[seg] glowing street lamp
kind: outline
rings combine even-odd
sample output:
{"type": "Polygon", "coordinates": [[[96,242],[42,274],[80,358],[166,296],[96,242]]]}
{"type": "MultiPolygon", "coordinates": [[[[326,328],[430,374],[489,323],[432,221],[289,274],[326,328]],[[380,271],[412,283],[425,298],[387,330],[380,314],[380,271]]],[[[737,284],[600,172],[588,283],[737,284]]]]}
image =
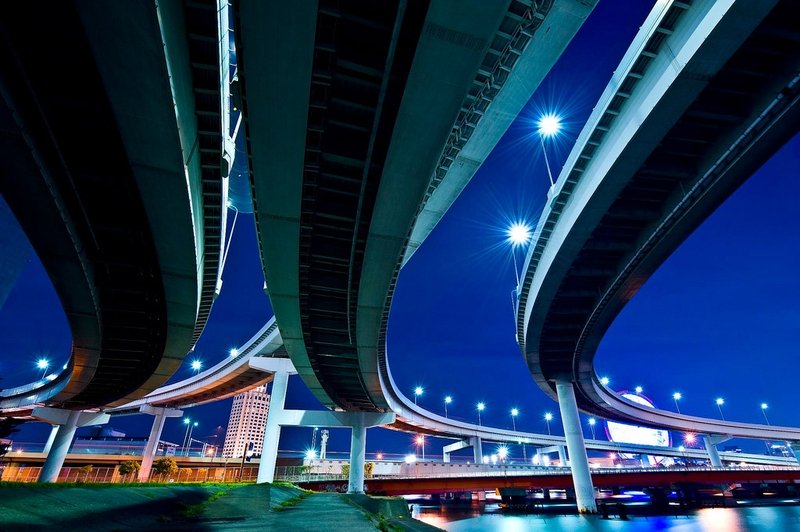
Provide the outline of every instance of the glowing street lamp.
{"type": "Polygon", "coordinates": [[[305,458],[308,460],[312,460],[316,458],[317,454],[315,450],[313,449],[308,449],[305,454],[305,458]]]}
{"type": "Polygon", "coordinates": [[[39,358],[36,363],[36,367],[41,370],[42,370],[42,376],[39,378],[44,378],[46,372],[49,367],[49,362],[48,360],[44,358],[39,358]]]}
{"type": "Polygon", "coordinates": [[[537,122],[537,126],[541,145],[551,185],[552,187],[554,185],[554,181],[547,156],[544,141],[544,137],[551,137],[557,135],[561,128],[561,118],[554,114],[545,114],[537,122]]]}
{"type": "Polygon", "coordinates": [[[679,392],[675,392],[672,396],[676,407],[677,413],[681,414],[680,409],[678,403],[679,400],[682,399],[682,394],[679,392]]]}
{"type": "Polygon", "coordinates": [[[526,223],[516,222],[509,227],[507,231],[508,241],[515,247],[521,246],[529,242],[532,236],[530,228],[526,223]]]}
{"type": "Polygon", "coordinates": [[[200,424],[196,421],[190,424],[189,425],[189,430],[186,451],[186,456],[189,456],[190,451],[191,447],[192,436],[194,428],[198,426],[200,424]]]}
{"type": "Polygon", "coordinates": [[[498,447],[497,451],[497,455],[501,462],[504,462],[508,456],[508,450],[507,446],[503,445],[502,445],[498,447]]]}
{"type": "Polygon", "coordinates": [[[643,391],[643,387],[641,386],[636,386],[635,389],[635,393],[637,394],[641,394],[643,391]]]}
{"type": "Polygon", "coordinates": [[[723,404],[724,406],[724,399],[722,398],[717,398],[715,401],[716,404],[720,413],[721,418],[724,422],[725,420],[721,407],[723,404]]]}
{"type": "Polygon", "coordinates": [[[596,420],[593,416],[588,419],[588,424],[589,424],[593,440],[596,439],[595,436],[595,430],[596,420]]]}
{"type": "Polygon", "coordinates": [[[202,369],[203,365],[202,361],[199,359],[195,359],[191,361],[191,369],[196,372],[200,371],[202,369]]]}
{"type": "Polygon", "coordinates": [[[511,414],[513,431],[516,432],[515,417],[519,414],[519,410],[516,408],[512,408],[510,414],[511,414]]]}
{"type": "Polygon", "coordinates": [[[482,426],[481,419],[481,413],[485,408],[485,403],[481,402],[480,402],[476,405],[478,416],[479,426],[482,426]]]}
{"type": "Polygon", "coordinates": [[[610,384],[610,379],[607,377],[605,376],[600,379],[600,383],[604,386],[608,386],[609,382],[610,384]]]}
{"type": "Polygon", "coordinates": [[[183,422],[186,426],[185,436],[184,437],[182,448],[185,452],[186,443],[186,439],[187,441],[191,422],[190,418],[185,418],[184,417],[183,422]]]}
{"type": "MultiPolygon", "coordinates": [[[[768,426],[771,425],[767,415],[766,411],[768,408],[768,404],[766,403],[761,403],[760,407],[763,415],[768,426]]],[[[765,440],[764,442],[767,449],[767,455],[770,456],[772,455],[772,451],[768,442],[765,440]]]]}
{"type": "Polygon", "coordinates": [[[238,356],[240,352],[238,348],[234,347],[229,349],[229,354],[231,357],[235,357],[238,356]]]}
{"type": "Polygon", "coordinates": [[[516,222],[511,225],[507,230],[507,239],[512,245],[511,249],[512,261],[514,268],[516,283],[514,293],[514,305],[516,306],[520,281],[518,268],[516,258],[516,248],[523,246],[531,240],[532,236],[530,227],[526,223],[516,222]]]}
{"type": "Polygon", "coordinates": [[[551,435],[550,422],[553,418],[552,414],[550,412],[546,412],[544,418],[545,419],[548,433],[548,435],[551,435]]]}
{"type": "Polygon", "coordinates": [[[444,399],[444,401],[445,417],[448,418],[448,406],[452,401],[452,397],[447,395],[444,399]]]}
{"type": "Polygon", "coordinates": [[[414,400],[415,406],[417,403],[417,397],[423,394],[424,390],[421,386],[417,386],[414,390],[414,400]]]}
{"type": "Polygon", "coordinates": [[[423,463],[425,460],[425,440],[424,435],[418,435],[415,440],[417,447],[418,445],[421,449],[421,453],[423,463]]]}

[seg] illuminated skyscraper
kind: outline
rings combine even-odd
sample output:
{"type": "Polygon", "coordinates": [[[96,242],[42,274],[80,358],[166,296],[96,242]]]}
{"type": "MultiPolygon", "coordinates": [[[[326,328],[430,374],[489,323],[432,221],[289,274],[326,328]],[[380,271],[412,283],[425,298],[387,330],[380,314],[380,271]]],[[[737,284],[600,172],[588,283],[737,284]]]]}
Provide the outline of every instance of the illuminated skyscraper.
{"type": "Polygon", "coordinates": [[[269,409],[270,397],[266,390],[266,386],[260,386],[249,391],[239,394],[234,397],[228,424],[222,456],[226,458],[232,458],[241,457],[249,442],[254,442],[254,455],[261,455],[266,422],[269,409]]]}

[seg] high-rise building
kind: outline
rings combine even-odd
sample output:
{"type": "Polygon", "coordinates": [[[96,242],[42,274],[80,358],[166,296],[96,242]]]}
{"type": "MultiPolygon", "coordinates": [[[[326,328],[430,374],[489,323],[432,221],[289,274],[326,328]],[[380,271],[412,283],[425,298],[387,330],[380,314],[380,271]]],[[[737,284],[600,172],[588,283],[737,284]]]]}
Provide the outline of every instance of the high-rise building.
{"type": "Polygon", "coordinates": [[[222,456],[226,458],[242,457],[249,443],[253,442],[255,455],[261,454],[266,423],[269,410],[270,398],[264,385],[242,393],[235,396],[233,402],[229,419],[222,456]]]}

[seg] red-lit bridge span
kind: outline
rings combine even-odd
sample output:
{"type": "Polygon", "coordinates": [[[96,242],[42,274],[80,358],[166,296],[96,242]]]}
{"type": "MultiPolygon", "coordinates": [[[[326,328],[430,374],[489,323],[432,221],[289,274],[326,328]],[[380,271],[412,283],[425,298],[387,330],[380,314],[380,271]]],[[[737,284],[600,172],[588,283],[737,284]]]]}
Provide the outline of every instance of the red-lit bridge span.
{"type": "MultiPolygon", "coordinates": [[[[398,495],[415,494],[438,494],[452,492],[466,492],[502,488],[547,489],[573,489],[573,483],[569,468],[552,472],[504,474],[492,472],[479,475],[461,476],[453,475],[437,477],[376,478],[366,480],[366,490],[372,494],[398,495]]],[[[634,470],[606,469],[593,472],[592,478],[595,488],[608,488],[669,486],[684,483],[693,483],[709,485],[730,485],[740,483],[800,483],[800,469],[772,468],[743,469],[675,468],[671,469],[638,469],[634,470]]],[[[346,488],[347,479],[328,479],[298,482],[301,487],[316,491],[346,488]]]]}

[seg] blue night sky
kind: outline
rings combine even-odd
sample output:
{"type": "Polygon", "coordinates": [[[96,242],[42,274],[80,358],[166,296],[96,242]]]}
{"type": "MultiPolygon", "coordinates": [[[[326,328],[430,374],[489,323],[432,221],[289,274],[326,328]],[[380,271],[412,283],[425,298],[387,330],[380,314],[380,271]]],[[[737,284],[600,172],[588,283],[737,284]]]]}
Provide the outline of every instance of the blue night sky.
{"type": "MultiPolygon", "coordinates": [[[[598,7],[456,203],[401,273],[391,312],[388,337],[389,360],[395,380],[408,396],[417,384],[425,388],[419,404],[442,413],[444,395],[453,395],[450,417],[477,422],[475,403],[484,401],[483,425],[511,428],[510,408],[519,407],[518,428],[545,433],[544,412],[554,412],[553,433],[561,433],[557,405],[535,386],[516,344],[511,293],[515,283],[511,249],[505,241],[505,229],[513,221],[536,225],[549,184],[533,122],[545,111],[561,113],[566,127],[547,147],[554,174],[560,169],[574,141],[636,31],[652,6],[652,2],[602,2],[598,7]]],[[[759,403],[768,402],[771,423],[798,426],[795,352],[800,344],[800,233],[797,229],[800,155],[800,136],[796,136],[701,226],[658,270],[616,319],[597,352],[596,367],[619,390],[638,386],[660,407],[673,409],[672,392],[682,392],[681,411],[694,415],[719,417],[714,398],[725,397],[725,417],[736,421],[763,422],[759,403]]],[[[26,383],[40,376],[34,361],[43,353],[57,366],[67,361],[71,340],[66,320],[40,262],[32,258],[0,313],[0,374],[4,388],[26,383]]],[[[243,344],[272,314],[264,292],[252,215],[240,215],[224,275],[224,287],[195,353],[208,367],[227,355],[228,348],[243,344]]],[[[188,410],[186,414],[201,423],[194,435],[203,440],[226,426],[230,404],[229,400],[188,410]]],[[[412,435],[371,428],[368,437],[368,452],[406,453],[412,450],[412,435]]],[[[113,419],[112,426],[133,436],[146,436],[152,420],[147,415],[113,419]]],[[[318,405],[298,377],[291,378],[287,407],[312,408],[318,405]]],[[[311,429],[286,429],[280,449],[303,449],[310,444],[311,429]]],[[[42,423],[27,423],[15,439],[20,442],[43,441],[49,428],[42,423]]],[[[349,430],[331,430],[330,451],[346,451],[349,446],[349,430]]],[[[163,439],[181,442],[184,432],[179,419],[168,420],[163,439]]],[[[190,376],[191,355],[172,381],[190,376]]],[[[762,442],[739,442],[745,449],[762,450],[762,442]]],[[[440,446],[429,442],[427,455],[440,454],[440,446]]],[[[516,259],[521,267],[524,254],[518,249],[516,259]]]]}

